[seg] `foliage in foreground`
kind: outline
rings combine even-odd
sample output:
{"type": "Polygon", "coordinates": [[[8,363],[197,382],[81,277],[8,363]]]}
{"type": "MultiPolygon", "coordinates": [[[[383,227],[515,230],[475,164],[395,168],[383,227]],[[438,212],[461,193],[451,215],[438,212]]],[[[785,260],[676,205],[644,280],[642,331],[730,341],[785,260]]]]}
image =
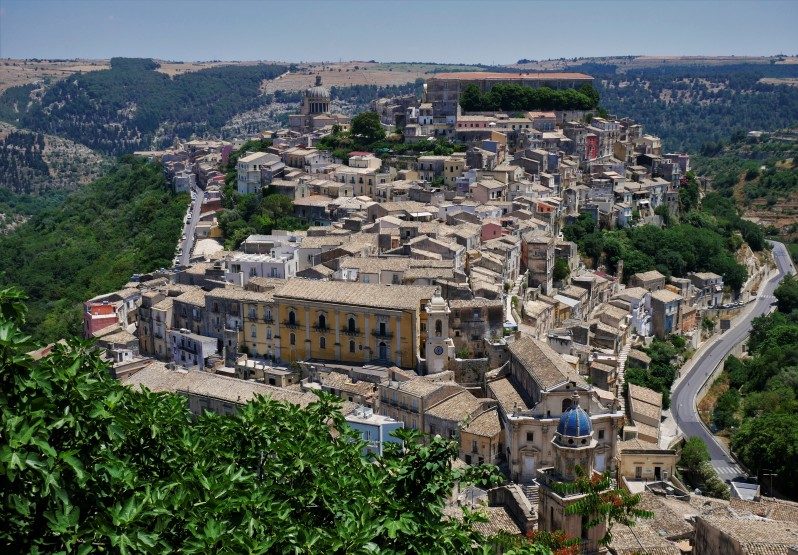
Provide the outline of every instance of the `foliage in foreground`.
{"type": "MultiPolygon", "coordinates": [[[[455,484],[491,487],[503,480],[495,467],[488,465],[458,470],[451,465],[458,452],[457,444],[436,436],[422,444],[418,431],[399,431],[403,444],[388,444],[383,457],[364,457],[362,440],[344,421],[337,398],[323,394],[306,408],[259,397],[231,416],[207,413],[194,418],[182,396],[127,388],[112,378],[107,365],[89,343],[74,338],[56,346],[52,354],[36,361],[24,353],[35,347],[20,329],[26,317],[25,297],[18,289],[0,290],[0,518],[0,544],[5,552],[67,552],[83,554],[100,551],[162,553],[491,553],[502,545],[500,538],[484,538],[472,525],[483,518],[478,511],[463,510],[462,518],[444,518],[443,510],[455,484]]],[[[635,509],[637,498],[610,489],[607,474],[599,480],[576,484],[588,494],[579,510],[596,522],[605,519],[628,524],[645,513],[635,509]]],[[[548,554],[553,543],[527,540],[504,553],[516,555],[548,554]]]]}
{"type": "Polygon", "coordinates": [[[0,541],[6,552],[59,551],[86,553],[102,550],[125,552],[243,553],[286,552],[305,553],[382,552],[466,553],[484,540],[470,528],[475,515],[467,514],[463,521],[442,519],[442,508],[456,481],[491,485],[500,479],[494,467],[475,467],[462,471],[451,468],[457,446],[438,437],[421,446],[416,432],[404,432],[404,448],[396,447],[376,463],[361,456],[362,441],[347,427],[334,398],[325,395],[305,409],[261,398],[243,407],[236,416],[204,415],[193,420],[182,396],[130,390],[112,379],[106,366],[84,341],[71,340],[38,362],[22,354],[32,346],[18,327],[26,311],[18,292],[0,291],[0,408],[2,412],[0,455],[0,541]]]}
{"type": "Polygon", "coordinates": [[[187,194],[175,195],[170,192],[160,166],[128,156],[119,162],[106,176],[70,194],[62,204],[38,211],[12,234],[0,237],[0,285],[22,285],[31,299],[31,314],[26,329],[44,342],[50,342],[77,333],[80,328],[80,303],[96,295],[118,289],[128,282],[131,275],[170,266],[174,249],[182,228],[182,220],[188,201],[187,194]]]}

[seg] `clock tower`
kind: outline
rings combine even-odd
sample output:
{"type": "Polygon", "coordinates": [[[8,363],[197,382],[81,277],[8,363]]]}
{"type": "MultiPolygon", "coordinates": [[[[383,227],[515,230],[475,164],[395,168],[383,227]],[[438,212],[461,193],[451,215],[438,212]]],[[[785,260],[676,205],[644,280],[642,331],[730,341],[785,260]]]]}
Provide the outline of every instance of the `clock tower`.
{"type": "Polygon", "coordinates": [[[450,309],[447,303],[442,297],[438,289],[426,307],[427,317],[427,336],[425,348],[426,362],[426,374],[432,374],[439,373],[445,370],[449,359],[454,356],[454,344],[449,335],[448,329],[450,309]]]}

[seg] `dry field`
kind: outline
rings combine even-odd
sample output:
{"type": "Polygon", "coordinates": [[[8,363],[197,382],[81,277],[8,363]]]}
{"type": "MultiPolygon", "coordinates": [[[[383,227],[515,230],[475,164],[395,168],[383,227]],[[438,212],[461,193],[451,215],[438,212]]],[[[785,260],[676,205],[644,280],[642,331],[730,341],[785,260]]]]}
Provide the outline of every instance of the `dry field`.
{"type": "Polygon", "coordinates": [[[367,62],[345,62],[326,64],[302,64],[296,72],[287,73],[274,80],[264,82],[262,89],[265,93],[271,93],[278,90],[291,91],[301,91],[314,85],[316,75],[321,75],[324,85],[328,87],[334,86],[341,87],[356,85],[375,85],[379,86],[400,85],[413,82],[419,78],[425,78],[428,74],[423,68],[413,69],[395,69],[389,65],[367,62]]]}
{"type": "Polygon", "coordinates": [[[84,72],[101,70],[110,68],[108,60],[84,60],[52,61],[42,60],[38,61],[10,59],[0,59],[0,93],[8,88],[36,82],[44,78],[61,79],[79,71],[84,72]]]}
{"type": "Polygon", "coordinates": [[[779,85],[783,85],[794,86],[798,87],[798,78],[763,78],[758,81],[764,84],[779,85]]]}
{"type": "MultiPolygon", "coordinates": [[[[660,67],[668,65],[697,65],[701,66],[714,65],[723,65],[743,63],[770,63],[771,58],[767,57],[743,56],[630,56],[626,57],[610,57],[574,59],[562,59],[538,61],[526,64],[512,64],[508,66],[530,71],[541,71],[566,70],[570,67],[585,63],[616,64],[620,71],[653,67],[660,67]]],[[[794,63],[790,57],[776,63],[794,63]]]]}

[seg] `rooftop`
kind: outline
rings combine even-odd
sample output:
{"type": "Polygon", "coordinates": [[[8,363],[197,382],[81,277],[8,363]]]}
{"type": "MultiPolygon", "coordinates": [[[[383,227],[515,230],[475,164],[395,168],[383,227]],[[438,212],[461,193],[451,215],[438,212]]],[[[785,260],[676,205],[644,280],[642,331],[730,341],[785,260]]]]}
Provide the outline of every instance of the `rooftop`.
{"type": "Polygon", "coordinates": [[[419,311],[422,300],[430,299],[437,288],[430,286],[378,285],[353,282],[304,280],[299,278],[286,281],[286,285],[275,294],[275,298],[303,300],[363,307],[419,311]]]}
{"type": "Polygon", "coordinates": [[[558,353],[551,348],[548,344],[528,336],[525,336],[510,343],[509,349],[513,356],[521,362],[526,370],[542,388],[549,389],[563,383],[571,381],[583,386],[588,385],[575,369],[565,362],[558,353]]]}
{"type": "Polygon", "coordinates": [[[480,403],[472,394],[464,390],[435,405],[426,411],[426,415],[446,420],[457,422],[461,422],[479,408],[480,403]]]}
{"type": "Polygon", "coordinates": [[[258,395],[269,397],[274,400],[283,401],[302,406],[306,406],[318,399],[315,394],[298,392],[275,387],[252,381],[247,381],[201,371],[181,371],[169,370],[163,362],[153,362],[142,369],[121,379],[122,384],[135,388],[145,387],[154,392],[166,392],[190,394],[210,397],[238,404],[243,404],[254,399],[258,395]]]}
{"type": "Polygon", "coordinates": [[[524,80],[537,80],[541,81],[562,79],[583,80],[593,81],[593,77],[586,74],[573,72],[532,73],[519,73],[483,72],[455,72],[453,73],[441,73],[435,74],[429,78],[430,81],[439,80],[457,80],[461,81],[470,80],[492,80],[501,81],[524,80]]]}

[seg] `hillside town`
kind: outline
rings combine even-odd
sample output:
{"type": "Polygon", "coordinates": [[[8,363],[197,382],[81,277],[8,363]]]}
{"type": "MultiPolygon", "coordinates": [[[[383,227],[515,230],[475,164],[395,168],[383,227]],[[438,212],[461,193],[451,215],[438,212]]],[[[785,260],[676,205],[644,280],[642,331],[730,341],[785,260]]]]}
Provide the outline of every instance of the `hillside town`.
{"type": "Polygon", "coordinates": [[[160,163],[174,190],[192,196],[172,268],[132,277],[126,287],[84,301],[84,331],[111,360],[116,377],[127,385],[182,394],[195,414],[207,410],[229,415],[258,394],[305,407],[322,391],[339,397],[346,420],[378,454],[397,428],[410,428],[458,442],[461,465],[496,464],[509,483],[491,490],[454,491],[451,505],[478,504],[487,512],[486,532],[525,535],[537,530],[560,531],[580,540],[581,553],[787,553],[785,546],[798,545],[798,507],[732,484],[730,500],[711,498],[685,485],[675,474],[684,438],[661,392],[625,381],[626,372],[653,364],[645,348],[678,335],[691,352],[699,348],[751,300],[769,270],[753,257],[746,261],[749,279],[738,295],[714,272],[691,272],[681,279],[652,270],[634,274],[623,284],[623,260],[611,273],[606,266],[587,267],[576,243],[565,238],[562,228],[586,215],[602,230],[644,224],[663,227],[665,214],[679,214],[679,189],[686,184],[691,157],[663,151],[661,141],[633,120],[587,110],[465,112],[458,103],[469,85],[484,92],[499,83],[567,90],[593,83],[593,77],[580,73],[457,73],[429,76],[420,95],[379,98],[370,106],[387,134],[401,130],[405,144],[455,144],[450,154],[352,150],[342,159],[324,146],[326,138],[351,128],[351,118],[331,111],[331,94],[319,76],[286,127],[231,141],[201,139],[177,143],[170,149],[137,153],[160,163]],[[657,518],[615,527],[610,545],[602,546],[605,526],[585,527],[581,517],[567,509],[583,498],[553,485],[576,480],[579,467],[591,475],[609,471],[615,485],[642,496],[641,506],[657,518]],[[236,156],[234,189],[238,195],[282,194],[290,198],[294,217],[311,225],[306,229],[248,235],[231,251],[218,217],[225,204],[226,166],[236,156]],[[254,140],[265,146],[252,152],[240,149],[254,140]]]}

